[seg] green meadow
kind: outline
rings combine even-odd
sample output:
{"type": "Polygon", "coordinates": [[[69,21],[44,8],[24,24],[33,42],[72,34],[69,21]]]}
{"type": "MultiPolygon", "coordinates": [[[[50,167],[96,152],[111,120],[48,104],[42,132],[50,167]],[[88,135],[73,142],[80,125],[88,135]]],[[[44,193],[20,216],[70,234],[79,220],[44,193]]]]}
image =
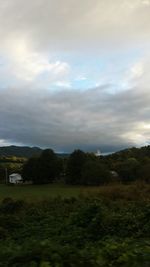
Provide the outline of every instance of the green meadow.
{"type": "Polygon", "coordinates": [[[36,201],[49,200],[47,199],[59,197],[66,198],[82,196],[97,196],[100,198],[108,198],[113,200],[117,199],[136,200],[150,200],[150,185],[142,183],[133,183],[135,184],[128,185],[116,184],[112,184],[104,186],[71,186],[63,184],[33,185],[10,185],[0,184],[0,202],[5,198],[20,199],[33,202],[36,201]]]}
{"type": "Polygon", "coordinates": [[[60,196],[63,197],[72,197],[80,195],[83,190],[83,187],[75,186],[55,185],[50,184],[46,185],[7,185],[1,184],[0,187],[0,200],[4,199],[5,198],[22,199],[28,201],[39,201],[60,196]]]}

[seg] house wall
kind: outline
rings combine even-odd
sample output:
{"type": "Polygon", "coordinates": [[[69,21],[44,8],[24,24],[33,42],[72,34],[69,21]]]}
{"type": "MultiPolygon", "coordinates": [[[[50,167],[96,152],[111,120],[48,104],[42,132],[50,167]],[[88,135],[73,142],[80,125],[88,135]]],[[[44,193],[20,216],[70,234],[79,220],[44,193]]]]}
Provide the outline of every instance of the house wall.
{"type": "Polygon", "coordinates": [[[19,175],[15,175],[17,176],[9,176],[9,182],[12,183],[18,183],[22,181],[22,177],[19,175]]]}

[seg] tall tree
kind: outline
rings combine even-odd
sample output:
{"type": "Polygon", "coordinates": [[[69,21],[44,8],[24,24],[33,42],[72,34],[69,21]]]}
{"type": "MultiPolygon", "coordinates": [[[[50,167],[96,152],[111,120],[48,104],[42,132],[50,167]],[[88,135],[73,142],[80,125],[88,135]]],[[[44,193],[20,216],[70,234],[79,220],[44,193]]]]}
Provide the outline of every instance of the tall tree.
{"type": "Polygon", "coordinates": [[[34,157],[30,158],[23,166],[22,172],[22,176],[25,182],[26,181],[33,181],[31,182],[36,183],[38,175],[38,158],[34,157]]]}
{"type": "Polygon", "coordinates": [[[119,163],[117,167],[117,171],[119,175],[121,180],[124,182],[131,182],[137,179],[138,177],[138,176],[140,165],[138,160],[134,158],[128,158],[128,159],[123,161],[119,163]]]}
{"type": "Polygon", "coordinates": [[[111,176],[109,171],[104,164],[101,163],[97,160],[88,160],[84,165],[82,171],[82,183],[85,185],[100,185],[107,184],[110,180],[111,176]]]}
{"type": "Polygon", "coordinates": [[[82,174],[82,170],[87,158],[85,153],[83,151],[79,150],[75,150],[70,156],[68,161],[67,168],[67,173],[66,182],[70,184],[80,184],[81,182],[82,174]]]}
{"type": "Polygon", "coordinates": [[[58,160],[56,155],[52,149],[45,149],[41,154],[38,161],[38,178],[37,176],[38,183],[50,183],[54,181],[58,174],[58,160]]]}
{"type": "Polygon", "coordinates": [[[41,184],[52,183],[59,175],[61,171],[61,164],[60,159],[57,158],[57,156],[52,149],[46,149],[41,153],[40,157],[36,158],[30,158],[26,163],[23,168],[23,178],[26,180],[31,180],[36,184],[41,184]]]}

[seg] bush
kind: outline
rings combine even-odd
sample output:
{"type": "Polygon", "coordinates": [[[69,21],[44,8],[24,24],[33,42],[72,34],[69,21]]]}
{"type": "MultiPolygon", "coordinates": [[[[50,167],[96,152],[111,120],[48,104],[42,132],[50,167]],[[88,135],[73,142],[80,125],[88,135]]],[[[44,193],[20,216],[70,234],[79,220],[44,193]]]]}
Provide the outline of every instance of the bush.
{"type": "Polygon", "coordinates": [[[59,198],[37,203],[31,203],[20,205],[16,201],[9,199],[5,199],[0,205],[0,263],[0,267],[30,267],[44,267],[54,267],[58,266],[67,267],[82,267],[86,266],[91,267],[129,267],[133,266],[140,267],[145,267],[149,266],[150,254],[150,206],[149,202],[114,200],[103,200],[97,196],[91,197],[84,197],[68,199],[63,199],[59,198]]]}

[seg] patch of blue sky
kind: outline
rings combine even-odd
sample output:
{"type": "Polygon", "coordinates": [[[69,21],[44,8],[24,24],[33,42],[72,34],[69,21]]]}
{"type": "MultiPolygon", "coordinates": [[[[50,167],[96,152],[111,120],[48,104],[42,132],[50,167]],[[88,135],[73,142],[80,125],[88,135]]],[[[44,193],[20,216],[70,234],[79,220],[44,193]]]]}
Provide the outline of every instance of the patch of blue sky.
{"type": "Polygon", "coordinates": [[[5,56],[1,55],[0,56],[0,68],[1,68],[6,65],[8,61],[5,56]]]}
{"type": "Polygon", "coordinates": [[[78,89],[81,90],[88,90],[88,89],[96,87],[95,81],[91,79],[91,81],[89,76],[89,78],[83,79],[76,79],[72,81],[72,88],[78,89]]]}
{"type": "MultiPolygon", "coordinates": [[[[125,89],[126,85],[129,86],[124,80],[124,76],[127,70],[141,58],[142,58],[143,52],[141,49],[128,49],[120,51],[112,50],[108,52],[100,52],[96,55],[95,51],[88,53],[90,54],[84,53],[60,53],[51,57],[49,54],[49,62],[56,61],[67,62],[70,67],[70,72],[66,78],[66,83],[70,84],[70,88],[80,90],[84,90],[97,87],[97,86],[109,83],[109,84],[113,84],[111,91],[114,92],[125,89]]],[[[14,85],[19,85],[20,81],[10,72],[6,77],[5,73],[5,69],[9,66],[9,59],[2,55],[0,57],[0,88],[3,88],[14,85]]],[[[54,90],[58,90],[60,86],[60,83],[56,84],[49,77],[49,72],[43,72],[35,78],[36,82],[40,85],[54,90]]],[[[63,82],[62,85],[63,88],[63,82]]],[[[65,88],[65,82],[64,85],[65,88]]]]}
{"type": "Polygon", "coordinates": [[[84,89],[95,86],[101,84],[109,82],[110,83],[125,84],[121,82],[125,74],[130,68],[134,64],[139,60],[142,56],[143,51],[139,49],[134,49],[128,50],[114,52],[112,51],[108,53],[100,54],[96,55],[91,53],[89,55],[81,54],[76,54],[75,56],[71,54],[66,56],[64,54],[63,60],[66,60],[70,65],[72,70],[71,79],[71,83],[73,88],[79,88],[84,89]]]}

